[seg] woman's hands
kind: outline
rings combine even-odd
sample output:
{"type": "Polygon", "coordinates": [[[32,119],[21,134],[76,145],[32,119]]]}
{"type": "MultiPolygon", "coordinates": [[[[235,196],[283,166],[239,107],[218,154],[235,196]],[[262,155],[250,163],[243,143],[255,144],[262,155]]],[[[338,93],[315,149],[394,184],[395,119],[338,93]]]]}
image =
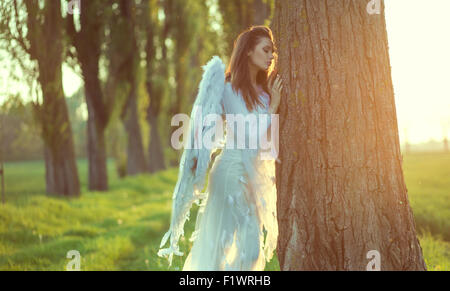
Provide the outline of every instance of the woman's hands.
{"type": "Polygon", "coordinates": [[[278,109],[279,103],[280,105],[280,100],[281,92],[283,88],[282,80],[278,74],[275,79],[269,87],[269,88],[271,95],[271,103],[269,107],[269,113],[275,113],[278,109]]]}

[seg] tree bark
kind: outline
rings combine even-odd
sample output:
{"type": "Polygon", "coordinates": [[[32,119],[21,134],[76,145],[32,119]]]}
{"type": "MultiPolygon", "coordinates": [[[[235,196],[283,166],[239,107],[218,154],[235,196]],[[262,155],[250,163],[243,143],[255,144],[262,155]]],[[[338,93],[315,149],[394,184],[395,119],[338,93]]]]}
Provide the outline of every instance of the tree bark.
{"type": "Polygon", "coordinates": [[[44,152],[46,169],[46,190],[48,194],[67,196],[80,196],[80,188],[75,157],[72,131],[62,85],[63,30],[60,1],[46,1],[44,7],[40,8],[36,1],[26,0],[25,4],[27,9],[27,24],[28,32],[27,37],[30,45],[27,50],[32,60],[36,60],[38,64],[39,75],[38,80],[41,85],[43,99],[42,104],[34,103],[34,111],[41,125],[45,148],[44,152]],[[38,15],[42,16],[43,24],[37,24],[38,15]]]}
{"type": "Polygon", "coordinates": [[[327,1],[305,0],[301,1],[277,1],[272,25],[280,56],[278,66],[284,85],[280,107],[280,155],[281,165],[277,165],[278,217],[280,228],[277,252],[281,270],[366,270],[370,264],[372,257],[367,257],[369,251],[376,250],[380,255],[380,270],[426,270],[421,248],[416,235],[416,228],[404,181],[388,49],[383,0],[381,4],[380,14],[369,14],[366,9],[369,0],[341,0],[327,1]]]}

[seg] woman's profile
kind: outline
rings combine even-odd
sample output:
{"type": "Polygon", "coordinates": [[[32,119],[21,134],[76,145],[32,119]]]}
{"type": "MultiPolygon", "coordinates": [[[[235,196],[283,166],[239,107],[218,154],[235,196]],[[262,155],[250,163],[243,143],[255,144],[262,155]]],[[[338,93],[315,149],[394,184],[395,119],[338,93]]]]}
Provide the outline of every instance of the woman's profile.
{"type": "Polygon", "coordinates": [[[275,114],[280,103],[281,81],[274,70],[277,55],[271,30],[265,26],[252,26],[237,37],[227,70],[219,57],[215,56],[203,67],[204,71],[192,112],[188,139],[181,158],[178,180],[173,195],[172,214],[170,228],[162,238],[160,249],[169,241],[169,247],[158,251],[159,256],[168,257],[170,265],[174,254],[182,257],[177,243],[184,232],[184,225],[189,216],[189,212],[193,203],[200,205],[197,216],[195,230],[190,239],[194,243],[184,263],[183,270],[264,270],[266,262],[270,261],[277,244],[278,230],[276,207],[275,164],[277,149],[270,148],[272,158],[262,155],[266,149],[260,145],[271,137],[271,145],[277,142],[278,121],[275,114]],[[226,142],[222,144],[220,153],[215,159],[209,173],[206,191],[203,191],[213,148],[192,146],[204,141],[204,137],[221,122],[211,125],[203,121],[201,116],[208,114],[226,116],[226,142]],[[256,147],[251,146],[253,140],[257,140],[256,147]]]}

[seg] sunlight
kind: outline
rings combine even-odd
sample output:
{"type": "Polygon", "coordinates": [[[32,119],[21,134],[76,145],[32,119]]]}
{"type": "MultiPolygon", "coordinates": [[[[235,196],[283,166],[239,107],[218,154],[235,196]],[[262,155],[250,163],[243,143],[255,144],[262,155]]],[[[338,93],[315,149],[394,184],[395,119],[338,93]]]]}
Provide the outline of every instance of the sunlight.
{"type": "Polygon", "coordinates": [[[427,141],[431,139],[442,140],[444,134],[449,135],[450,125],[450,89],[448,85],[450,74],[450,40],[447,36],[450,25],[448,14],[450,10],[450,0],[436,0],[424,2],[419,0],[386,0],[385,5],[386,22],[389,44],[389,50],[395,96],[400,139],[402,144],[407,140],[411,143],[418,143],[427,141]]]}

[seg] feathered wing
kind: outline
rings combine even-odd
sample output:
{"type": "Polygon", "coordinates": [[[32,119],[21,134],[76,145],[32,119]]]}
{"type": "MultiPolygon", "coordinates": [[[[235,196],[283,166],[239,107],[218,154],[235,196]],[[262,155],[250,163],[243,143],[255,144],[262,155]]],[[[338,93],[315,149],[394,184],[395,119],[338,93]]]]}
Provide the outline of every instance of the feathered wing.
{"type": "Polygon", "coordinates": [[[199,200],[205,198],[200,191],[204,188],[206,175],[211,157],[212,147],[203,145],[203,139],[205,135],[212,131],[216,132],[215,138],[217,134],[216,130],[223,134],[223,128],[216,123],[209,124],[203,121],[203,117],[212,114],[219,117],[223,112],[222,101],[225,85],[225,66],[221,59],[217,56],[213,56],[211,60],[203,67],[204,72],[199,86],[199,90],[192,110],[187,142],[184,149],[180,162],[178,179],[173,194],[172,214],[170,227],[163,237],[159,248],[163,248],[170,236],[170,247],[158,250],[158,256],[163,257],[168,257],[169,262],[169,266],[171,266],[173,254],[180,256],[184,255],[179,250],[178,243],[180,236],[184,235],[184,225],[189,216],[191,207],[194,202],[199,203],[199,200]]]}

